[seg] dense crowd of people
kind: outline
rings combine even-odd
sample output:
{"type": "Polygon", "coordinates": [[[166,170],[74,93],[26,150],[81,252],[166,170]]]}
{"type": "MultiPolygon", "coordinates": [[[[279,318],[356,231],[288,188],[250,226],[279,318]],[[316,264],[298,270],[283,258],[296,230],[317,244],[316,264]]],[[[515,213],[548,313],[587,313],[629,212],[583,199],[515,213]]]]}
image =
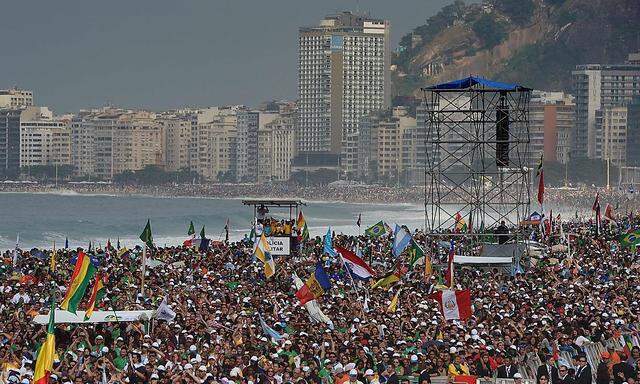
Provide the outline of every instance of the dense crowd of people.
{"type": "MultiPolygon", "coordinates": [[[[434,263],[434,273],[427,276],[419,262],[410,269],[406,255],[395,258],[391,252],[392,239],[387,234],[378,237],[334,235],[333,244],[358,250],[377,274],[371,281],[352,281],[340,261],[325,254],[321,237],[307,240],[295,256],[275,257],[276,275],[265,279],[263,264],[255,256],[252,242],[222,243],[203,251],[182,246],[152,249],[149,257],[163,263],[147,268],[142,291],[140,246],[129,251],[92,249],[92,260],[106,276],[106,295],[96,306],[100,311],[156,309],[164,298],[176,315],[172,321],[141,319],[137,321],[55,325],[56,353],[50,383],[163,383],[284,384],[292,383],[369,384],[428,383],[436,376],[472,375],[485,378],[533,378],[544,384],[590,384],[594,376],[596,383],[634,384],[640,371],[638,328],[640,321],[640,266],[635,248],[622,246],[619,235],[640,225],[640,217],[626,217],[615,226],[605,226],[596,237],[593,223],[582,221],[556,223],[552,236],[538,238],[547,247],[544,253],[522,261],[521,268],[514,271],[456,267],[453,288],[471,289],[473,316],[465,321],[445,321],[431,293],[442,288],[442,263],[446,264],[448,249],[442,246],[449,235],[434,239],[416,230],[412,236],[434,263]],[[314,322],[295,296],[294,274],[304,280],[313,274],[319,260],[331,279],[331,288],[315,301],[329,321],[314,322]],[[400,280],[386,288],[371,288],[371,283],[395,271],[400,280]],[[554,246],[571,240],[571,254],[563,247],[554,246]],[[592,352],[595,345],[607,346],[595,356],[592,352]],[[394,296],[398,309],[389,309],[394,296]]],[[[38,348],[46,336],[46,326],[32,322],[36,314],[47,314],[52,300],[62,300],[79,250],[56,250],[56,269],[51,269],[48,255],[5,251],[0,269],[0,382],[30,383],[33,378],[38,348]]],[[[459,250],[466,246],[457,235],[459,250]]]]}
{"type": "MultiPolygon", "coordinates": [[[[57,185],[51,184],[32,184],[0,183],[0,192],[66,192],[90,194],[140,195],[171,197],[195,197],[238,198],[250,197],[257,198],[294,198],[314,201],[335,201],[361,203],[424,203],[425,190],[423,186],[392,186],[368,185],[346,181],[321,185],[305,186],[292,183],[283,183],[237,184],[217,184],[213,183],[160,185],[154,186],[115,184],[117,183],[66,183],[57,185]]],[[[546,188],[545,197],[551,205],[566,207],[578,211],[590,207],[595,192],[593,187],[559,188],[546,188]]],[[[640,192],[623,188],[613,188],[609,191],[603,190],[599,191],[607,200],[622,210],[640,206],[640,192]]]]}

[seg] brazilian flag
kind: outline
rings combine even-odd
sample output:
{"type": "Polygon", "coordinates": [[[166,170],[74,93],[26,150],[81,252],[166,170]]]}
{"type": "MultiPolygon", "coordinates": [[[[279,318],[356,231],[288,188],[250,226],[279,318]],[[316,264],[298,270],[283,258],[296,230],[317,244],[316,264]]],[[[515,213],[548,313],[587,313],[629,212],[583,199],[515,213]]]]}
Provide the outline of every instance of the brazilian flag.
{"type": "Polygon", "coordinates": [[[377,238],[385,234],[386,233],[386,229],[383,221],[379,221],[379,222],[370,227],[365,230],[365,234],[371,237],[377,238]]]}
{"type": "Polygon", "coordinates": [[[634,247],[640,245],[640,229],[636,229],[635,231],[624,234],[620,237],[620,241],[622,246],[625,247],[634,247]]]}
{"type": "Polygon", "coordinates": [[[412,239],[410,245],[407,250],[409,263],[409,264],[412,269],[414,265],[421,260],[424,261],[424,258],[425,254],[423,249],[412,239]]]}

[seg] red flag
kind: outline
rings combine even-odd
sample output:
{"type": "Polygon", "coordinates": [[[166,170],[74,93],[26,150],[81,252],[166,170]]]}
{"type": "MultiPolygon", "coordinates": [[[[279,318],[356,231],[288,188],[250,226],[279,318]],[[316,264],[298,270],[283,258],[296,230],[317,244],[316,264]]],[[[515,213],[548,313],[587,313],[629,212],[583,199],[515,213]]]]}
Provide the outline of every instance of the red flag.
{"type": "Polygon", "coordinates": [[[595,220],[596,229],[595,227],[596,232],[596,236],[599,236],[601,219],[601,210],[599,200],[599,192],[597,192],[595,200],[592,207],[592,210],[595,211],[595,215],[596,221],[595,220]]]}
{"type": "Polygon", "coordinates": [[[438,301],[441,312],[446,320],[468,320],[472,315],[470,291],[468,290],[447,290],[439,291],[430,295],[429,297],[438,301]]]}
{"type": "Polygon", "coordinates": [[[613,207],[608,203],[607,202],[605,209],[605,213],[604,215],[605,219],[609,221],[614,224],[617,224],[615,218],[614,219],[613,207]]]}
{"type": "Polygon", "coordinates": [[[445,277],[446,283],[447,286],[451,288],[453,286],[454,280],[454,260],[455,244],[453,240],[451,240],[450,247],[450,249],[448,259],[448,266],[445,277]]]}
{"type": "Polygon", "coordinates": [[[544,201],[544,178],[543,159],[543,155],[541,155],[540,161],[538,166],[536,175],[538,178],[538,188],[537,199],[540,205],[542,206],[544,201]]]}

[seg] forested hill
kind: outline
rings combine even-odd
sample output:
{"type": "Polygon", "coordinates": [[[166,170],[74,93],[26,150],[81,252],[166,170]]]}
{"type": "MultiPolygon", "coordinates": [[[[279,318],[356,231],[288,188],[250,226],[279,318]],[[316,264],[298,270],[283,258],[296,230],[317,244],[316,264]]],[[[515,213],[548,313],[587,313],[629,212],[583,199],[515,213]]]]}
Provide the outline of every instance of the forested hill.
{"type": "Polygon", "coordinates": [[[424,85],[475,74],[506,81],[514,81],[537,89],[554,90],[571,90],[571,71],[577,64],[592,63],[623,63],[629,53],[640,50],[640,0],[485,0],[482,4],[465,4],[462,0],[457,0],[402,38],[398,52],[394,56],[395,69],[392,75],[395,95],[410,95],[424,85]]]}

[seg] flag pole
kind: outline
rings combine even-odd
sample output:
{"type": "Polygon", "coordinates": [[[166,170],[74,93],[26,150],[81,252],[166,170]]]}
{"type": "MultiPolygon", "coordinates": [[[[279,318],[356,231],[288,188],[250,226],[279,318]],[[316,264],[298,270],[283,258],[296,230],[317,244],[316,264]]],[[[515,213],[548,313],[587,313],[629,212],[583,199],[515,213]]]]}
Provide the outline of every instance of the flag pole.
{"type": "Polygon", "coordinates": [[[146,259],[147,247],[146,242],[144,245],[142,259],[142,265],[141,269],[142,273],[141,280],[141,284],[140,291],[143,297],[144,297],[145,274],[146,264],[146,259]]]}
{"type": "Polygon", "coordinates": [[[345,271],[350,278],[352,288],[356,294],[359,302],[360,300],[360,296],[359,292],[356,287],[355,284],[354,280],[352,275],[346,266],[345,261],[344,263],[344,259],[341,254],[340,257],[340,259],[342,263],[342,265],[345,271]]]}

